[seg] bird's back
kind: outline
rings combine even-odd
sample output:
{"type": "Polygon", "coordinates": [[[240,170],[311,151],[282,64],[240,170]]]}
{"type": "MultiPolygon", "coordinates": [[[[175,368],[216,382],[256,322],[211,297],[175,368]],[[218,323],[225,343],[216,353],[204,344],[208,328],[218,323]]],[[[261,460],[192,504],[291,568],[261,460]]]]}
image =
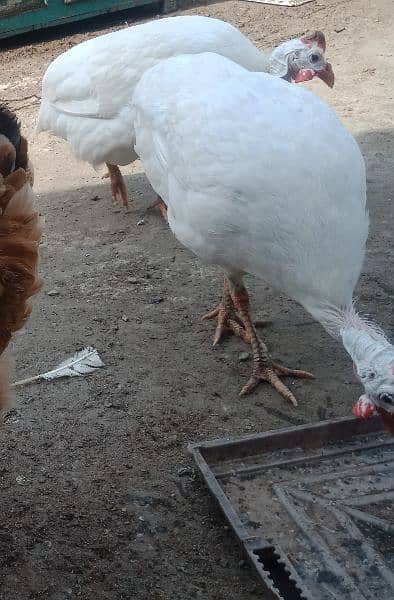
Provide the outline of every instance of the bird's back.
{"type": "Polygon", "coordinates": [[[313,94],[263,73],[252,73],[218,55],[202,54],[198,56],[182,56],[163,62],[146,73],[138,85],[134,96],[137,142],[136,147],[152,185],[169,205],[169,223],[180,241],[206,260],[220,265],[229,271],[245,271],[263,278],[301,303],[316,316],[321,304],[348,305],[361,269],[368,228],[368,218],[366,213],[365,170],[363,159],[354,139],[343,127],[332,110],[313,94]]]}
{"type": "MultiPolygon", "coordinates": [[[[77,157],[94,163],[102,160],[101,155],[110,154],[114,139],[121,146],[130,146],[133,141],[133,120],[129,110],[130,99],[135,86],[144,72],[158,62],[169,57],[185,53],[197,53],[206,51],[219,52],[251,69],[263,68],[265,57],[241,32],[226,22],[202,16],[180,16],[158,20],[124,29],[88,40],[72,48],[55,59],[45,73],[42,86],[42,98],[37,127],[38,131],[49,131],[69,141],[77,157]],[[103,128],[103,119],[107,121],[103,128]]],[[[115,162],[119,164],[125,164],[120,157],[115,162]]]]}

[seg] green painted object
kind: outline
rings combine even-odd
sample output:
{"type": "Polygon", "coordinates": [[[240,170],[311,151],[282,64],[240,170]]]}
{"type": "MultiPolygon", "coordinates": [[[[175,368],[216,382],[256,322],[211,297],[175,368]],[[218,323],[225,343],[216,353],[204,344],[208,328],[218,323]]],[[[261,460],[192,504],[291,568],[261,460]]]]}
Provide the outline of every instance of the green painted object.
{"type": "Polygon", "coordinates": [[[109,13],[144,5],[158,4],[158,0],[0,0],[0,38],[6,38],[30,31],[63,24],[109,13]]]}

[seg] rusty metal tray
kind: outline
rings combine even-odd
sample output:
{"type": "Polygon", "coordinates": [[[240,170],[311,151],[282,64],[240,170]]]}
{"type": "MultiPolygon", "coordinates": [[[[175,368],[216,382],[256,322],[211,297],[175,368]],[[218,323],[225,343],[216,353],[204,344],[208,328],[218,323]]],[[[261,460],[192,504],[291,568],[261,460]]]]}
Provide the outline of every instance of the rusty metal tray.
{"type": "Polygon", "coordinates": [[[394,438],[386,434],[378,417],[366,421],[350,418],[288,428],[232,440],[227,439],[193,444],[189,448],[208,487],[217,501],[264,586],[267,600],[394,600],[394,438]]]}

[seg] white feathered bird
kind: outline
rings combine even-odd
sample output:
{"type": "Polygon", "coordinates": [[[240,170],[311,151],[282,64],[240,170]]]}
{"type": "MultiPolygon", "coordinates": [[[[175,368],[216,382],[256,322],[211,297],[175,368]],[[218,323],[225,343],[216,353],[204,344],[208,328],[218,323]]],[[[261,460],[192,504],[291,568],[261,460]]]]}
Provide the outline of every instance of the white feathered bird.
{"type": "Polygon", "coordinates": [[[97,167],[106,162],[111,183],[113,201],[120,197],[125,206],[128,202],[127,192],[119,167],[133,162],[136,158],[133,148],[135,140],[130,103],[131,94],[143,73],[162,59],[185,53],[216,52],[231,59],[252,71],[266,71],[289,80],[299,82],[311,79],[316,75],[332,87],[334,83],[334,76],[331,65],[325,61],[325,37],[319,32],[283,43],[270,53],[265,54],[258,49],[238,30],[226,22],[202,16],[180,16],[167,18],[128,28],[85,41],[62,54],[51,63],[44,76],[42,86],[42,99],[38,118],[37,131],[48,131],[68,141],[76,157],[97,167]]]}
{"type": "Polygon", "coordinates": [[[332,334],[340,338],[353,360],[367,397],[384,411],[394,412],[394,348],[379,330],[356,313],[353,304],[353,292],[362,268],[369,223],[366,207],[366,180],[364,160],[356,143],[327,104],[311,93],[263,73],[253,73],[217,54],[204,53],[167,59],[144,74],[134,93],[136,148],[152,186],[168,205],[169,225],[178,239],[207,263],[219,265],[225,272],[225,291],[222,304],[207,317],[219,316],[215,342],[219,340],[224,329],[231,329],[252,345],[254,359],[252,376],[241,392],[248,393],[262,380],[267,381],[295,405],[296,399],[278,377],[282,375],[309,377],[308,373],[287,369],[273,362],[257,334],[250,315],[248,295],[243,283],[244,274],[249,273],[262,279],[298,302],[332,334]]]}

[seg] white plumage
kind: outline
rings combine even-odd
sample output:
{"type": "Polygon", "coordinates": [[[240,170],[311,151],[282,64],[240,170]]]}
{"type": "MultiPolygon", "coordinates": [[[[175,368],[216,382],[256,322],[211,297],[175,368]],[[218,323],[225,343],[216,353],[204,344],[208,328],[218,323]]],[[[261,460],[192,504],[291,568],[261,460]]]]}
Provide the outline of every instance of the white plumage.
{"type": "MultiPolygon", "coordinates": [[[[227,276],[231,298],[245,328],[242,336],[252,343],[255,359],[253,377],[244,391],[252,389],[260,378],[268,379],[286,397],[294,401],[291,393],[272,376],[272,370],[283,375],[277,365],[269,366],[270,359],[251,324],[242,279],[245,272],[263,279],[300,303],[332,333],[342,337],[368,392],[375,402],[394,393],[393,365],[394,359],[393,348],[376,328],[370,326],[355,313],[352,303],[353,292],[362,267],[368,230],[364,161],[355,140],[344,128],[332,110],[315,95],[264,73],[252,73],[219,55],[207,53],[196,56],[181,56],[164,61],[144,74],[134,93],[136,148],[152,186],[168,205],[169,224],[178,239],[205,261],[221,266],[227,276]],[[369,368],[369,375],[365,375],[365,361],[369,368]]],[[[226,310],[223,302],[219,316],[230,328],[233,316],[226,310]]]]}
{"type": "Polygon", "coordinates": [[[72,48],[54,60],[47,69],[42,83],[42,99],[37,126],[38,131],[46,130],[68,141],[76,157],[95,166],[105,163],[109,166],[114,196],[119,192],[126,204],[125,187],[121,193],[121,176],[119,170],[110,169],[110,165],[127,165],[136,159],[133,148],[135,139],[130,101],[134,89],[143,73],[159,61],[179,54],[209,51],[224,55],[252,71],[269,71],[280,77],[301,81],[317,75],[331,86],[334,81],[332,68],[324,59],[325,42],[323,34],[317,32],[311,36],[286,42],[267,55],[258,50],[243,34],[229,24],[219,20],[200,16],[180,16],[155,21],[121,30],[86,41],[72,48]]]}
{"type": "Polygon", "coordinates": [[[214,54],[205,54],[198,57],[184,56],[163,63],[146,74],[135,92],[137,150],[154,190],[169,203],[169,223],[178,239],[207,262],[218,263],[231,272],[247,272],[263,278],[301,303],[315,316],[328,305],[347,307],[351,305],[353,291],[361,270],[368,228],[364,162],[356,142],[343,127],[332,110],[315,95],[265,74],[250,73],[241,67],[214,54]]]}

